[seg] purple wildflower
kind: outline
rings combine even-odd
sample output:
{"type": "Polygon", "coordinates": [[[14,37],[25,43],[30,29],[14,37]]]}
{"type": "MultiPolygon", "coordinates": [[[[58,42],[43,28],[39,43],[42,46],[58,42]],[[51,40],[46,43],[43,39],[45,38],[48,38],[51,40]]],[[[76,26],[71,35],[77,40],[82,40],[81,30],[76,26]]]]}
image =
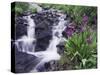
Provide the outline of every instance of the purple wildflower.
{"type": "Polygon", "coordinates": [[[84,15],[82,21],[83,25],[86,25],[87,24],[89,19],[87,15],[84,15]]]}
{"type": "Polygon", "coordinates": [[[69,28],[67,28],[66,31],[67,36],[70,37],[71,37],[74,32],[73,29],[69,28]]]}
{"type": "Polygon", "coordinates": [[[75,24],[73,23],[71,23],[66,29],[65,31],[67,36],[70,37],[72,36],[76,29],[75,28],[75,24]]]}

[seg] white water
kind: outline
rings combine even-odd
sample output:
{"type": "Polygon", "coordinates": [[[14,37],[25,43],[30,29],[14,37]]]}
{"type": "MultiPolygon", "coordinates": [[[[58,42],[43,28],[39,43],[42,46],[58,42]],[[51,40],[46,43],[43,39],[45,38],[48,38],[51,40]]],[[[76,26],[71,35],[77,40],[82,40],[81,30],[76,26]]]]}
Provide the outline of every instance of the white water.
{"type": "Polygon", "coordinates": [[[53,33],[52,34],[53,37],[50,41],[49,47],[45,50],[47,51],[43,51],[34,53],[31,53],[35,55],[38,57],[42,57],[42,61],[41,59],[40,63],[38,63],[34,69],[35,70],[30,71],[33,72],[37,72],[38,71],[37,68],[42,66],[43,65],[45,64],[43,63],[49,62],[53,60],[59,60],[61,56],[57,53],[57,47],[56,47],[62,40],[63,42],[62,38],[63,40],[62,33],[66,27],[65,25],[66,21],[64,19],[65,15],[61,15],[59,18],[59,21],[58,25],[54,26],[52,30],[53,33]],[[57,36],[54,34],[58,33],[58,36],[57,36]]]}
{"type": "Polygon", "coordinates": [[[35,24],[33,19],[31,19],[31,15],[27,16],[25,16],[24,19],[27,19],[28,23],[27,30],[27,35],[22,36],[20,39],[16,40],[16,42],[15,43],[19,51],[28,53],[29,51],[30,53],[29,49],[32,48],[31,52],[34,52],[35,44],[34,45],[31,43],[36,42],[35,35],[35,24]],[[19,42],[20,44],[21,42],[21,48],[20,46],[19,42]]]}
{"type": "Polygon", "coordinates": [[[60,13],[57,13],[60,15],[59,20],[59,21],[58,25],[54,26],[53,25],[52,34],[52,40],[51,38],[50,43],[48,47],[45,51],[34,52],[35,47],[35,43],[34,46],[32,43],[36,41],[35,36],[35,25],[34,20],[30,17],[31,15],[24,17],[27,19],[29,27],[28,25],[27,30],[27,35],[22,36],[21,38],[15,41],[15,43],[19,51],[24,52],[28,54],[34,55],[35,56],[42,59],[41,60],[36,66],[35,66],[33,70],[29,71],[32,72],[37,72],[38,71],[38,67],[44,66],[43,65],[47,62],[49,62],[53,60],[59,60],[61,56],[57,53],[57,47],[56,47],[62,40],[63,42],[62,38],[63,40],[62,33],[66,27],[66,25],[65,27],[66,21],[64,19],[65,17],[66,16],[60,13]],[[28,50],[31,48],[29,47],[32,47],[32,51],[28,50]],[[20,46],[19,42],[20,43],[21,41],[21,48],[20,46]],[[59,35],[56,35],[57,34],[59,35]]]}
{"type": "Polygon", "coordinates": [[[30,14],[28,17],[27,15],[28,25],[29,25],[27,29],[27,35],[30,39],[31,38],[35,39],[35,35],[34,37],[35,33],[35,23],[33,19],[32,20],[30,14]]]}

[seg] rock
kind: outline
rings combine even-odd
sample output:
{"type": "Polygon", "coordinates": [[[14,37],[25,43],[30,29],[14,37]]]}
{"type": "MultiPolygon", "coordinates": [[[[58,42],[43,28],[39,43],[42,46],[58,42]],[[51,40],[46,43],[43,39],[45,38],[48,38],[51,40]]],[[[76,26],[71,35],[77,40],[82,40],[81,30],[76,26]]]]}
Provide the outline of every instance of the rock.
{"type": "Polygon", "coordinates": [[[64,42],[60,42],[57,46],[58,50],[56,51],[61,55],[63,55],[65,46],[64,42]]]}
{"type": "Polygon", "coordinates": [[[18,73],[26,73],[31,71],[29,70],[32,70],[36,65],[39,61],[36,61],[39,59],[33,55],[27,54],[28,53],[19,52],[16,48],[15,57],[15,72],[18,73]]]}
{"type": "Polygon", "coordinates": [[[15,40],[23,36],[23,35],[27,35],[27,21],[22,17],[16,17],[15,24],[15,30],[14,28],[15,32],[16,38],[15,40]]]}
{"type": "Polygon", "coordinates": [[[45,51],[49,44],[49,40],[53,37],[51,36],[46,36],[46,37],[41,39],[37,39],[36,47],[35,48],[35,52],[40,51],[45,51]]]}

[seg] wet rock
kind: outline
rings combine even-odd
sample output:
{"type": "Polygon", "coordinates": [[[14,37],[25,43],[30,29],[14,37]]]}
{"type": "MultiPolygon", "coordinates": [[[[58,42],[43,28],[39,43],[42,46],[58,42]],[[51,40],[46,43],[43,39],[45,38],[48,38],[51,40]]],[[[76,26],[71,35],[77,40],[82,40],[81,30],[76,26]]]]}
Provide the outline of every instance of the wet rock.
{"type": "Polygon", "coordinates": [[[65,46],[64,42],[60,42],[57,46],[58,50],[56,51],[61,55],[65,54],[64,53],[64,50],[65,46]]]}
{"type": "Polygon", "coordinates": [[[51,36],[46,36],[45,38],[39,39],[37,41],[35,49],[35,52],[40,51],[45,51],[49,44],[49,40],[53,37],[51,36]]]}
{"type": "Polygon", "coordinates": [[[38,58],[33,55],[27,54],[28,53],[19,52],[16,48],[15,57],[15,72],[18,73],[26,73],[31,71],[29,70],[32,70],[39,61],[38,58]],[[38,60],[38,61],[37,62],[37,60],[38,60]]]}
{"type": "Polygon", "coordinates": [[[15,35],[16,39],[17,39],[23,36],[23,35],[27,35],[27,21],[22,17],[16,17],[15,24],[15,33],[16,37],[15,35]]]}

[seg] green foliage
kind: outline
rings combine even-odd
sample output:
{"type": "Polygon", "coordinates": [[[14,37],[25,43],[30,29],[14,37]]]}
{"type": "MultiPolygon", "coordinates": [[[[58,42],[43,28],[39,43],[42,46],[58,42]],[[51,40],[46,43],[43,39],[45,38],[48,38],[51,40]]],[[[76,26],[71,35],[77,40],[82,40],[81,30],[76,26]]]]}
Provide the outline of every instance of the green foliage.
{"type": "Polygon", "coordinates": [[[96,42],[97,39],[96,38],[96,33],[94,32],[91,33],[89,30],[89,29],[79,34],[76,34],[76,33],[69,39],[68,40],[67,42],[66,40],[66,45],[65,46],[66,50],[65,51],[67,55],[72,59],[69,60],[73,61],[77,59],[77,63],[79,63],[75,65],[75,68],[79,68],[77,69],[84,68],[95,68],[96,66],[96,52],[97,54],[96,49],[96,45],[97,47],[96,42]],[[88,43],[87,41],[87,37],[90,36],[92,37],[91,42],[92,43],[88,43]]]}
{"type": "Polygon", "coordinates": [[[26,11],[28,10],[29,6],[29,4],[28,3],[20,2],[16,2],[15,5],[15,14],[17,15],[21,14],[26,11]]]}
{"type": "Polygon", "coordinates": [[[16,2],[15,5],[16,6],[12,8],[12,12],[15,11],[15,14],[18,15],[28,11],[33,13],[36,12],[36,8],[30,6],[29,3],[23,2],[16,2]]]}
{"type": "Polygon", "coordinates": [[[37,9],[31,6],[30,7],[28,10],[32,13],[34,13],[38,10],[37,9]]]}

